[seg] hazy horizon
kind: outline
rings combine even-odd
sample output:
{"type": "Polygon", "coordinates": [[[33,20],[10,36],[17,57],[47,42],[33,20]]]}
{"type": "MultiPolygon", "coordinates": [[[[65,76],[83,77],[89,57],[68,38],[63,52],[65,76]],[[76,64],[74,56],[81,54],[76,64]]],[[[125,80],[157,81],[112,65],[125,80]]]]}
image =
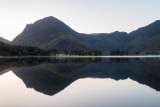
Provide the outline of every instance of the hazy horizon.
{"type": "Polygon", "coordinates": [[[66,0],[68,1],[60,0],[47,0],[43,1],[35,0],[27,0],[29,1],[21,0],[11,0],[13,1],[5,0],[1,0],[0,3],[0,9],[1,13],[0,26],[1,31],[0,32],[0,36],[5,38],[11,40],[21,33],[27,24],[33,23],[36,21],[45,17],[52,16],[57,18],[65,23],[73,29],[78,32],[83,33],[108,33],[116,31],[121,31],[128,32],[128,33],[139,28],[147,25],[157,20],[159,20],[160,16],[160,14],[158,13],[160,9],[159,4],[160,6],[160,1],[156,0],[140,0],[142,1],[136,0],[132,1],[124,0],[118,0],[120,1],[112,0],[94,0],[96,1],[88,0],[66,0]]]}

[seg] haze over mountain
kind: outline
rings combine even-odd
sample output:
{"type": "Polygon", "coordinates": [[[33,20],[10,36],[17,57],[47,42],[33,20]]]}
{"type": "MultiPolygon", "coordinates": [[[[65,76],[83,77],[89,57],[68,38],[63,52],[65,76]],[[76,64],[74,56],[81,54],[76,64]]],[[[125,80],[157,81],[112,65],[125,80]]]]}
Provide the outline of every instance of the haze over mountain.
{"type": "Polygon", "coordinates": [[[0,42],[9,43],[10,41],[6,39],[5,39],[2,37],[0,37],[0,42]]]}
{"type": "Polygon", "coordinates": [[[107,33],[89,34],[85,34],[79,33],[75,31],[61,21],[51,16],[52,17],[47,17],[43,19],[39,20],[32,24],[28,24],[21,34],[18,35],[12,42],[12,44],[16,45],[29,46],[35,46],[39,47],[43,49],[56,49],[60,50],[63,49],[70,50],[81,49],[85,50],[96,49],[103,51],[119,50],[136,51],[141,51],[139,52],[147,51],[160,50],[160,21],[157,21],[147,26],[134,31],[128,34],[129,33],[124,32],[120,32],[116,31],[112,33],[107,33]]]}

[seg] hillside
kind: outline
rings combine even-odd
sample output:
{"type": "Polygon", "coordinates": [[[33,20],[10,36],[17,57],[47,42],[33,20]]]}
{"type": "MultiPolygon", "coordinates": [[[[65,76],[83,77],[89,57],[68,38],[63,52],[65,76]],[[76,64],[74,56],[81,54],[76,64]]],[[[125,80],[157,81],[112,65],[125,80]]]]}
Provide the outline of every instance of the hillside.
{"type": "Polygon", "coordinates": [[[86,34],[82,34],[77,32],[73,30],[68,26],[59,20],[53,17],[49,17],[39,20],[32,24],[28,24],[21,34],[16,37],[12,42],[12,44],[16,45],[29,46],[35,46],[40,47],[40,48],[49,50],[50,49],[55,49],[62,50],[60,49],[72,50],[79,49],[86,50],[97,49],[101,50],[108,51],[112,49],[122,49],[128,35],[124,32],[114,32],[110,34],[92,34],[90,35],[86,34]],[[113,42],[115,43],[117,44],[113,44],[113,42]]]}
{"type": "Polygon", "coordinates": [[[128,50],[135,51],[147,51],[160,50],[160,21],[155,21],[155,22],[147,26],[140,28],[139,29],[134,31],[129,34],[128,50]]]}
{"type": "Polygon", "coordinates": [[[9,43],[10,41],[6,39],[5,39],[2,37],[0,37],[0,42],[9,43]]]}
{"type": "Polygon", "coordinates": [[[12,44],[16,45],[29,46],[35,46],[39,47],[43,49],[61,49],[63,48],[69,50],[74,49],[78,49],[89,50],[89,47],[85,45],[80,41],[73,36],[79,34],[73,30],[65,24],[57,19],[53,17],[48,17],[41,20],[39,20],[32,24],[28,24],[22,33],[15,38],[12,42],[12,44]]]}
{"type": "Polygon", "coordinates": [[[123,32],[118,32],[118,31],[111,33],[88,34],[84,34],[76,32],[64,23],[61,21],[53,17],[46,17],[46,18],[39,20],[32,24],[28,24],[21,34],[18,35],[12,42],[12,44],[16,45],[29,46],[34,46],[39,47],[39,48],[48,50],[51,49],[56,49],[60,50],[64,49],[69,50],[74,50],[78,49],[85,50],[97,49],[102,51],[121,50],[125,50],[133,52],[140,51],[140,52],[147,51],[160,50],[160,21],[157,21],[147,26],[134,31],[128,34],[129,33],[123,32]]]}

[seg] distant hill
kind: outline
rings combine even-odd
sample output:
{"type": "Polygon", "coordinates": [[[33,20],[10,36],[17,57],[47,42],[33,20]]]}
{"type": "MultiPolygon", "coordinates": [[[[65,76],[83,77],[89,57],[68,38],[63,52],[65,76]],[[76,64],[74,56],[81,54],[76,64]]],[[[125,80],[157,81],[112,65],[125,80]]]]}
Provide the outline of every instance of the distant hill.
{"type": "Polygon", "coordinates": [[[10,41],[6,39],[5,39],[2,37],[0,37],[0,42],[9,43],[10,41]]]}
{"type": "Polygon", "coordinates": [[[53,17],[46,17],[46,18],[39,20],[32,24],[28,24],[21,34],[18,35],[12,42],[12,44],[16,45],[29,46],[36,46],[42,49],[47,49],[45,50],[51,49],[55,49],[62,50],[60,49],[72,50],[79,49],[86,50],[97,49],[102,51],[121,50],[134,51],[132,52],[139,51],[145,51],[160,50],[160,21],[157,21],[147,26],[134,31],[128,34],[129,33],[123,32],[118,32],[118,31],[111,33],[107,33],[89,34],[85,34],[79,33],[75,31],[61,21],[53,17]]]}

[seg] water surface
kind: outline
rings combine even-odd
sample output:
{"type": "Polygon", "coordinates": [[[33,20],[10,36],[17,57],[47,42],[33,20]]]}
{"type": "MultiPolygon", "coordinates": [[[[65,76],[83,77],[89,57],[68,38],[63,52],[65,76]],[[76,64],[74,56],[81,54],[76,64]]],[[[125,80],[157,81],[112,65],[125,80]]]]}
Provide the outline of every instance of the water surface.
{"type": "Polygon", "coordinates": [[[159,107],[160,105],[159,99],[160,99],[160,58],[42,58],[0,58],[0,88],[1,86],[0,95],[0,106],[3,107],[53,107],[107,107],[159,107]]]}

